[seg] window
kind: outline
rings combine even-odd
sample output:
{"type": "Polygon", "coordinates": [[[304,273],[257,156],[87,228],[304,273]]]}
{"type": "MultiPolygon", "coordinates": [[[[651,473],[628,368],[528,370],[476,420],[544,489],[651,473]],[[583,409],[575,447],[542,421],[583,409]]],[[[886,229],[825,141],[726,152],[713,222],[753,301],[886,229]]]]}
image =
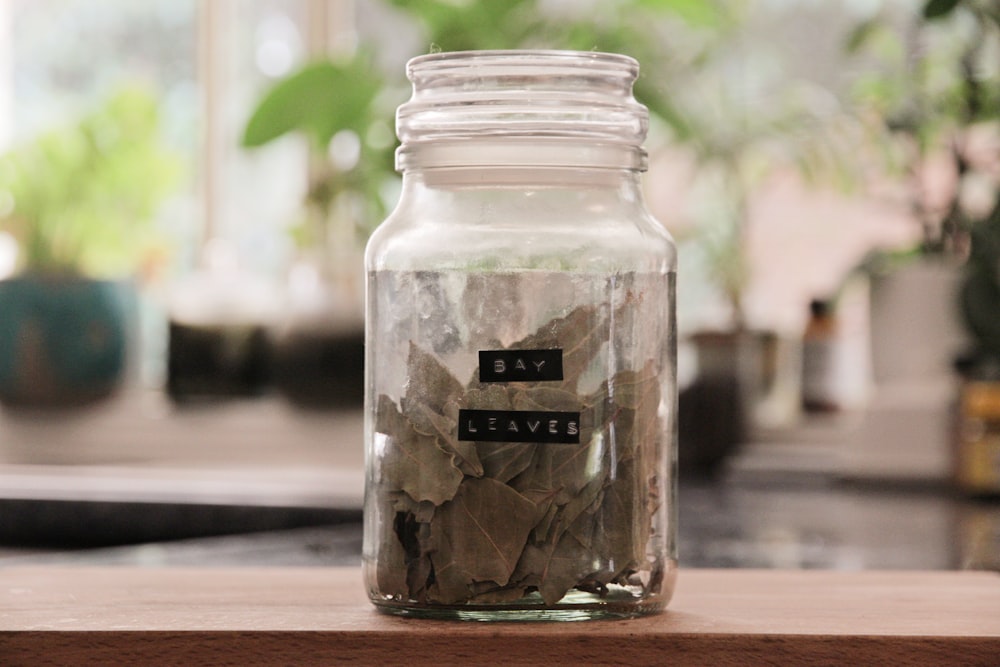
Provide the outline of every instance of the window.
{"type": "Polygon", "coordinates": [[[276,277],[291,253],[290,243],[281,231],[296,220],[306,181],[307,157],[304,143],[293,138],[252,152],[240,148],[240,137],[248,115],[266,87],[313,54],[350,41],[349,3],[314,0],[150,0],[139,3],[128,0],[0,0],[0,150],[74,118],[90,109],[117,86],[136,81],[152,90],[160,104],[162,132],[184,164],[184,180],[177,194],[162,211],[160,223],[170,234],[175,271],[184,271],[196,265],[204,240],[221,237],[229,241],[250,269],[276,277]]]}

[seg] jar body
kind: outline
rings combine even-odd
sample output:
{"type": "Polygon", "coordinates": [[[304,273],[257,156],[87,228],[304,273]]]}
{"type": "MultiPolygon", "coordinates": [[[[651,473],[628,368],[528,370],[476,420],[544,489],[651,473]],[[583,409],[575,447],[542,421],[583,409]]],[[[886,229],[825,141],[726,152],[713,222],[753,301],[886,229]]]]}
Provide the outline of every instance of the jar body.
{"type": "Polygon", "coordinates": [[[634,170],[535,167],[481,168],[407,172],[400,206],[372,237],[367,248],[365,581],[371,600],[384,611],[423,616],[484,619],[625,617],[660,610],[671,597],[676,570],[675,526],[676,372],[674,294],[675,248],[667,233],[646,212],[634,170]]]}

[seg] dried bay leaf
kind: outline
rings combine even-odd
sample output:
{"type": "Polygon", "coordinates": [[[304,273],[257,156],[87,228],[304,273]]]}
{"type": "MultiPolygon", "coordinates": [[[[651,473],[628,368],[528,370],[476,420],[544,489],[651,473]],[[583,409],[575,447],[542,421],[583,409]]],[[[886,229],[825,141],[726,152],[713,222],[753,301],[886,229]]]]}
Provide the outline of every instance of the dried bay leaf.
{"type": "Polygon", "coordinates": [[[595,438],[586,444],[574,445],[559,444],[555,445],[546,444],[538,445],[529,467],[511,481],[511,485],[520,492],[546,490],[557,491],[556,502],[563,505],[574,497],[601,472],[593,463],[603,444],[602,438],[595,438]]]}
{"type": "Polygon", "coordinates": [[[622,370],[613,376],[611,383],[613,390],[609,392],[616,404],[624,407],[636,409],[643,405],[650,404],[658,404],[660,395],[659,380],[654,363],[650,359],[640,371],[622,370]]]}
{"type": "Polygon", "coordinates": [[[562,537],[548,560],[544,578],[538,588],[546,604],[552,605],[557,603],[569,591],[585,578],[593,570],[593,559],[589,549],[580,543],[571,534],[566,533],[562,537]]]}
{"type": "Polygon", "coordinates": [[[432,519],[436,505],[428,501],[417,501],[412,498],[404,491],[390,491],[388,495],[395,511],[413,515],[418,522],[428,522],[432,519]]]}
{"type": "Polygon", "coordinates": [[[537,510],[535,504],[503,483],[489,478],[477,479],[467,478],[452,500],[438,508],[431,526],[431,555],[436,579],[441,582],[443,576],[447,581],[446,590],[451,593],[460,588],[455,579],[461,579],[467,588],[475,581],[494,581],[499,587],[507,584],[523,550],[529,533],[535,524],[537,510]]]}
{"type": "Polygon", "coordinates": [[[604,595],[610,583],[635,583],[640,569],[649,574],[646,551],[659,505],[653,462],[663,443],[659,378],[652,360],[638,370],[623,370],[608,378],[596,392],[579,395],[581,385],[596,387],[599,362],[609,355],[608,309],[585,305],[547,323],[507,349],[563,349],[564,380],[560,382],[479,383],[477,374],[464,387],[440,360],[411,342],[407,367],[407,385],[398,406],[387,396],[378,397],[376,430],[388,438],[375,478],[387,497],[386,513],[395,512],[391,527],[382,525],[377,573],[380,590],[424,604],[504,604],[539,594],[547,605],[556,604],[572,588],[604,595]],[[458,441],[459,409],[581,412],[581,445],[458,441]]]}
{"type": "MultiPolygon", "coordinates": [[[[533,529],[515,572],[512,576],[512,581],[521,585],[539,587],[546,579],[552,556],[563,535],[576,523],[593,523],[593,513],[599,507],[603,483],[603,479],[597,479],[586,485],[583,491],[567,503],[560,505],[552,502],[546,512],[533,529]]],[[[585,528],[581,525],[578,532],[585,532],[585,528]]],[[[539,492],[535,491],[534,496],[541,497],[539,492]]]]}
{"type": "Polygon", "coordinates": [[[415,522],[415,528],[414,547],[411,554],[409,551],[406,563],[406,583],[410,598],[419,601],[425,600],[427,596],[427,586],[432,570],[432,562],[430,556],[430,523],[415,522]]]}
{"type": "Polygon", "coordinates": [[[536,545],[542,545],[548,543],[555,543],[555,538],[554,531],[558,525],[557,520],[562,508],[553,502],[548,505],[545,512],[540,518],[533,529],[530,535],[531,542],[536,545]]]}
{"type": "Polygon", "coordinates": [[[568,531],[580,542],[589,548],[595,526],[595,514],[602,506],[606,484],[606,476],[601,476],[593,480],[584,487],[579,494],[564,505],[561,520],[559,537],[562,531],[568,531]]]}
{"type": "Polygon", "coordinates": [[[379,554],[376,567],[376,584],[381,594],[402,598],[408,593],[407,576],[407,555],[402,541],[394,528],[394,524],[397,516],[390,498],[380,498],[378,502],[378,514],[381,519],[379,524],[382,529],[379,535],[379,554]]]}
{"type": "Polygon", "coordinates": [[[500,604],[515,602],[526,596],[526,588],[522,586],[518,587],[513,587],[497,588],[474,594],[470,600],[471,603],[487,605],[500,604]]]}
{"type": "Polygon", "coordinates": [[[536,511],[534,525],[529,536],[529,541],[536,544],[547,542],[549,531],[561,509],[555,502],[556,491],[548,490],[528,490],[521,493],[524,497],[535,503],[536,511]]]}
{"type": "Polygon", "coordinates": [[[459,407],[470,409],[481,409],[508,410],[512,407],[511,403],[510,392],[507,387],[497,384],[484,384],[479,388],[467,390],[459,402],[459,407]]]}
{"type": "MultiPolygon", "coordinates": [[[[454,418],[447,414],[442,415],[434,412],[422,401],[414,404],[405,404],[404,411],[418,433],[436,437],[443,448],[454,455],[454,462],[464,474],[475,477],[481,477],[484,472],[483,466],[479,459],[474,443],[457,440],[457,410],[454,411],[454,418]]],[[[445,412],[449,413],[448,406],[454,404],[450,402],[445,407],[445,412]]]]}
{"type": "Polygon", "coordinates": [[[516,391],[511,402],[515,409],[546,411],[581,411],[580,444],[539,444],[534,450],[534,456],[529,466],[510,482],[520,492],[537,491],[558,492],[557,503],[564,504],[590,482],[597,471],[594,459],[603,445],[603,440],[594,437],[593,419],[576,394],[558,388],[541,386],[516,391]]]}
{"type": "MultiPolygon", "coordinates": [[[[483,476],[507,483],[531,465],[536,446],[531,443],[510,443],[476,442],[472,444],[483,469],[483,476]]],[[[472,389],[466,392],[460,403],[461,407],[472,409],[512,410],[511,389],[501,385],[482,385],[482,389],[472,389]]],[[[448,409],[453,409],[449,404],[448,409]]]]}
{"type": "Polygon", "coordinates": [[[536,510],[536,521],[540,521],[548,511],[550,507],[554,504],[555,492],[548,490],[526,490],[520,494],[535,504],[536,510]]]}
{"type": "Polygon", "coordinates": [[[563,317],[556,318],[545,324],[532,334],[511,345],[508,349],[563,349],[563,372],[564,378],[560,386],[566,389],[575,389],[580,379],[600,350],[607,347],[610,336],[607,326],[607,318],[596,306],[579,306],[563,317]]]}
{"type": "Polygon", "coordinates": [[[443,414],[445,404],[462,393],[463,389],[462,385],[440,361],[433,355],[424,351],[418,346],[410,342],[407,366],[407,382],[403,405],[423,403],[436,413],[443,414]]]}
{"type": "Polygon", "coordinates": [[[514,392],[511,402],[513,409],[518,410],[545,411],[579,411],[582,403],[576,394],[559,388],[544,386],[536,386],[514,392]]]}
{"type": "Polygon", "coordinates": [[[412,425],[398,410],[390,398],[382,394],[378,401],[376,422],[378,431],[391,437],[378,465],[380,478],[390,491],[403,490],[415,501],[428,501],[437,506],[454,497],[464,476],[453,462],[453,455],[439,446],[437,438],[419,434],[412,425]]]}
{"type": "Polygon", "coordinates": [[[454,550],[450,547],[452,539],[450,535],[441,535],[436,542],[438,550],[431,558],[433,566],[433,581],[428,588],[428,600],[433,603],[449,605],[467,602],[472,596],[470,585],[473,580],[472,574],[464,568],[464,564],[461,560],[450,557],[454,550]]]}
{"type": "Polygon", "coordinates": [[[633,460],[619,463],[616,477],[605,490],[603,501],[593,523],[594,529],[592,547],[595,555],[615,569],[605,583],[622,577],[633,571],[641,569],[652,527],[652,518],[647,505],[649,494],[648,481],[643,479],[643,468],[633,460]]]}
{"type": "Polygon", "coordinates": [[[502,443],[480,442],[475,444],[479,458],[484,468],[484,476],[505,483],[509,482],[525,471],[532,463],[537,445],[529,443],[502,443]]]}
{"type": "Polygon", "coordinates": [[[657,413],[657,406],[650,404],[636,410],[630,409],[622,409],[616,418],[618,451],[620,460],[625,460],[634,456],[646,460],[661,447],[666,436],[663,430],[663,424],[657,413]]]}
{"type": "Polygon", "coordinates": [[[625,460],[635,455],[640,447],[658,447],[663,437],[658,411],[660,406],[660,384],[652,360],[644,366],[643,371],[621,371],[603,384],[596,394],[588,399],[595,403],[595,411],[603,411],[606,419],[609,447],[614,450],[614,460],[625,460]]]}
{"type": "Polygon", "coordinates": [[[537,588],[546,605],[554,605],[589,574],[593,569],[588,549],[581,544],[570,534],[566,533],[556,543],[543,546],[529,544],[525,547],[513,578],[521,586],[537,588]]]}

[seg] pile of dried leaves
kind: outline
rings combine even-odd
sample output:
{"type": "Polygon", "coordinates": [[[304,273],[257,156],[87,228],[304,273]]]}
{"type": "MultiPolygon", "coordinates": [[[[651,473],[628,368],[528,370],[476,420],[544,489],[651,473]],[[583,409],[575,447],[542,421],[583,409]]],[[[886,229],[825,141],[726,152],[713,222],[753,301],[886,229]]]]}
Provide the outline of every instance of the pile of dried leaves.
{"type": "Polygon", "coordinates": [[[558,382],[483,384],[477,378],[464,387],[435,356],[410,344],[407,391],[398,404],[384,394],[377,399],[376,431],[387,437],[388,446],[376,463],[375,492],[381,517],[392,518],[379,524],[377,583],[380,595],[432,605],[493,604],[515,601],[537,591],[546,604],[555,604],[572,588],[602,594],[610,583],[633,584],[642,579],[648,593],[658,592],[663,574],[646,552],[659,502],[656,460],[664,437],[658,411],[660,392],[658,373],[652,360],[639,369],[619,372],[590,394],[576,394],[577,383],[599,349],[607,344],[607,321],[593,307],[582,307],[543,326],[536,333],[511,345],[510,349],[563,349],[564,380],[558,382]],[[470,442],[457,440],[459,409],[580,411],[580,444],[470,442]]]}

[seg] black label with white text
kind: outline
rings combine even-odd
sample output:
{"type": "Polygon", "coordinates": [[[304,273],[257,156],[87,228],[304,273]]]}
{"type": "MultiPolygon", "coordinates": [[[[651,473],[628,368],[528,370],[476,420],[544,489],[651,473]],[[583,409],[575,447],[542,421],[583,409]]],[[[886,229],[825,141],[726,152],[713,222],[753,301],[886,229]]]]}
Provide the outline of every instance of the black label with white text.
{"type": "Polygon", "coordinates": [[[512,382],[563,381],[562,349],[543,349],[541,350],[479,350],[479,382],[512,382]]]}
{"type": "Polygon", "coordinates": [[[458,439],[465,441],[509,442],[570,444],[580,444],[580,412],[493,410],[477,410],[461,409],[459,413],[458,439]]]}

